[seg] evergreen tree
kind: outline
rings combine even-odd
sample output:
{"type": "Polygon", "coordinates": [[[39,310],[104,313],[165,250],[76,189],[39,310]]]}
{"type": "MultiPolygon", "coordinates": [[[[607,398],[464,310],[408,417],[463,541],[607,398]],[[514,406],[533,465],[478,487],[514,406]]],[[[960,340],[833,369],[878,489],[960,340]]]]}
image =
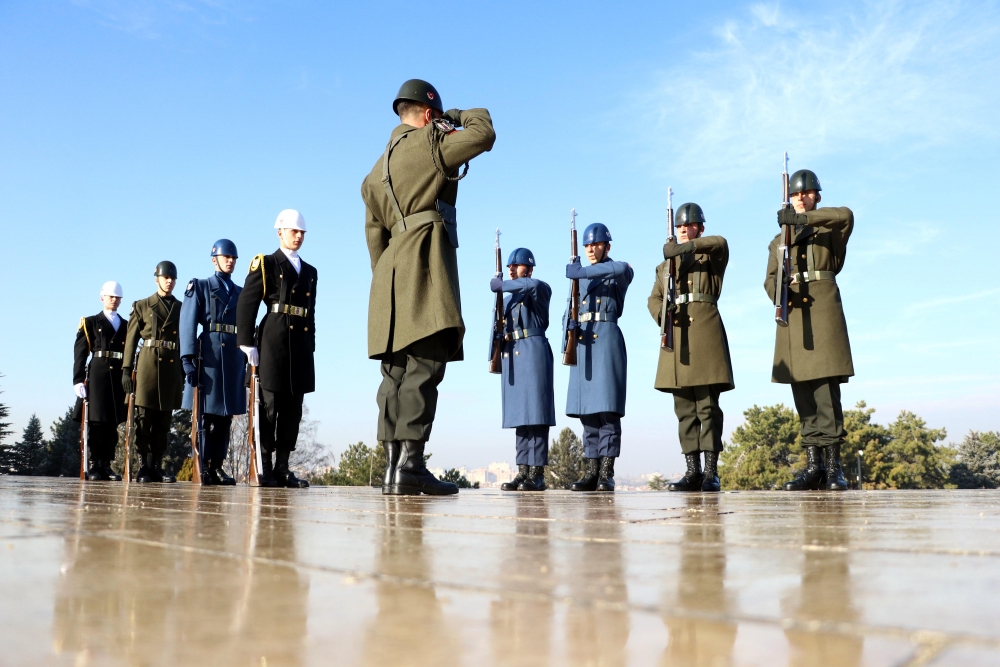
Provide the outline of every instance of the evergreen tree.
{"type": "Polygon", "coordinates": [[[474,486],[464,475],[462,475],[458,469],[452,468],[444,472],[441,477],[441,480],[455,483],[460,489],[479,488],[479,484],[477,481],[474,486]]]}
{"type": "MultiPolygon", "coordinates": [[[[9,414],[9,406],[0,402],[0,474],[10,474],[14,469],[14,463],[13,448],[4,441],[13,433],[10,429],[11,423],[7,421],[9,414]]],[[[5,377],[0,373],[0,378],[5,377]]],[[[0,394],[4,393],[0,390],[0,394]]]]}
{"type": "Polygon", "coordinates": [[[384,452],[381,458],[383,462],[382,467],[377,467],[376,461],[377,455],[376,449],[381,450],[382,448],[369,448],[363,441],[349,445],[340,457],[340,464],[336,470],[331,470],[321,475],[314,476],[310,479],[317,485],[348,486],[368,486],[369,484],[381,486],[384,470],[384,452]]]}
{"type": "Polygon", "coordinates": [[[862,456],[863,474],[863,483],[872,480],[870,468],[878,461],[884,460],[885,448],[892,438],[887,428],[872,421],[872,416],[875,412],[875,408],[867,408],[866,401],[859,401],[854,409],[844,410],[844,423],[847,436],[845,444],[842,448],[842,465],[845,476],[850,483],[856,483],[857,455],[858,450],[865,451],[862,456]]]}
{"type": "Polygon", "coordinates": [[[656,474],[649,480],[648,485],[649,490],[658,491],[666,490],[669,483],[666,479],[663,478],[660,474],[656,474]]]}
{"type": "Polygon", "coordinates": [[[732,443],[727,443],[721,457],[722,464],[719,469],[722,487],[726,489],[775,489],[792,478],[802,452],[799,435],[799,420],[795,412],[782,404],[764,407],[754,406],[744,412],[745,422],[732,432],[732,443]]]}
{"type": "Polygon", "coordinates": [[[55,476],[77,477],[79,473],[80,459],[80,423],[72,418],[73,406],[70,406],[62,417],[57,420],[49,427],[53,438],[46,443],[45,475],[55,476]]]}
{"type": "Polygon", "coordinates": [[[176,476],[180,471],[186,459],[190,458],[192,454],[191,443],[191,425],[192,411],[180,409],[173,412],[171,419],[171,425],[168,437],[167,448],[162,460],[162,468],[165,474],[176,476]]]}
{"type": "Polygon", "coordinates": [[[584,470],[584,452],[582,442],[570,428],[566,427],[560,433],[557,439],[553,440],[549,452],[549,464],[545,469],[545,480],[548,487],[554,489],[568,489],[571,484],[582,477],[584,470]]]}
{"type": "Polygon", "coordinates": [[[46,446],[40,421],[36,414],[33,414],[23,432],[21,441],[16,443],[13,448],[14,470],[15,474],[26,475],[40,475],[45,473],[46,453],[46,446]]]}
{"type": "Polygon", "coordinates": [[[994,489],[1000,487],[1000,433],[991,431],[983,432],[970,431],[957,449],[957,463],[951,468],[951,481],[959,488],[981,488],[994,489]]]}
{"type": "Polygon", "coordinates": [[[949,472],[956,452],[948,447],[933,444],[946,438],[946,429],[928,429],[925,421],[909,411],[902,411],[897,418],[888,428],[889,439],[886,443],[865,452],[866,477],[870,479],[874,487],[880,489],[915,489],[942,488],[950,483],[949,472]]]}

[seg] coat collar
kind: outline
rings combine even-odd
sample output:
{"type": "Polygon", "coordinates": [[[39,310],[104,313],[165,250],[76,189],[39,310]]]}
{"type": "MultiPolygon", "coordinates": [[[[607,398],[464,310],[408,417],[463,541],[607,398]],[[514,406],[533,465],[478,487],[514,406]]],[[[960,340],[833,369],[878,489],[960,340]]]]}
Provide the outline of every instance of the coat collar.
{"type": "Polygon", "coordinates": [[[400,135],[409,132],[416,131],[420,129],[405,123],[401,123],[393,129],[391,135],[391,139],[393,139],[400,135]]]}

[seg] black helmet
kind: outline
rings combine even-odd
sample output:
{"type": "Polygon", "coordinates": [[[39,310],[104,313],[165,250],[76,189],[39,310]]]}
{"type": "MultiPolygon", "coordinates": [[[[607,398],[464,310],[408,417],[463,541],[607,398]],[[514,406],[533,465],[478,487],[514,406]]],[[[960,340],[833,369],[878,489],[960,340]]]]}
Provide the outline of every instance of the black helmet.
{"type": "Polygon", "coordinates": [[[706,220],[703,212],[700,206],[695,203],[686,203],[677,209],[675,220],[675,225],[700,224],[704,224],[706,220]]]}
{"type": "Polygon", "coordinates": [[[211,253],[211,257],[221,256],[220,255],[238,258],[238,253],[235,245],[230,239],[218,239],[213,246],[211,253]]]}
{"type": "Polygon", "coordinates": [[[822,191],[819,179],[813,171],[807,169],[803,169],[795,172],[789,179],[789,194],[793,194],[811,190],[822,191]]]}
{"type": "Polygon", "coordinates": [[[397,109],[399,102],[406,100],[428,105],[430,107],[440,112],[444,111],[440,96],[438,92],[433,85],[425,81],[418,79],[412,79],[407,81],[401,86],[393,103],[393,112],[398,114],[397,109]]]}
{"type": "Polygon", "coordinates": [[[176,280],[178,275],[176,267],[174,263],[169,261],[162,261],[157,264],[154,272],[154,276],[159,277],[168,277],[176,280]]]}

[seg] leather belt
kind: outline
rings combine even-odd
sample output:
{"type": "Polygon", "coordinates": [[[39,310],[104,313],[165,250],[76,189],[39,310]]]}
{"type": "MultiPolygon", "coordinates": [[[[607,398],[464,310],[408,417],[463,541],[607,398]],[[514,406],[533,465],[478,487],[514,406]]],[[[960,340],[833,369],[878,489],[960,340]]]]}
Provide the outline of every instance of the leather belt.
{"type": "Polygon", "coordinates": [[[97,351],[93,353],[93,357],[100,358],[123,359],[124,356],[122,352],[106,351],[97,351]]]}
{"type": "Polygon", "coordinates": [[[685,293],[683,294],[678,294],[675,301],[677,305],[694,302],[703,302],[713,304],[718,304],[718,297],[712,295],[701,293],[685,293]]]}
{"type": "Polygon", "coordinates": [[[579,322],[598,322],[602,321],[607,322],[617,322],[617,315],[611,315],[606,312],[586,312],[579,315],[579,322]]]}
{"type": "Polygon", "coordinates": [[[832,271],[805,271],[807,272],[794,273],[791,277],[791,283],[795,284],[819,281],[824,280],[831,280],[836,282],[836,274],[832,271]]]}
{"type": "Polygon", "coordinates": [[[308,312],[307,308],[288,305],[273,304],[270,310],[274,313],[281,313],[299,317],[306,317],[308,312]]]}
{"type": "Polygon", "coordinates": [[[146,339],[143,347],[152,348],[160,348],[170,350],[175,350],[178,348],[178,344],[173,341],[167,341],[155,339],[146,339]]]}
{"type": "Polygon", "coordinates": [[[530,328],[528,329],[516,329],[510,332],[507,332],[504,336],[504,341],[518,340],[533,336],[544,335],[545,330],[541,328],[530,328]]]}
{"type": "Polygon", "coordinates": [[[237,333],[237,325],[219,324],[214,325],[210,326],[209,330],[213,332],[217,332],[233,334],[237,333]]]}

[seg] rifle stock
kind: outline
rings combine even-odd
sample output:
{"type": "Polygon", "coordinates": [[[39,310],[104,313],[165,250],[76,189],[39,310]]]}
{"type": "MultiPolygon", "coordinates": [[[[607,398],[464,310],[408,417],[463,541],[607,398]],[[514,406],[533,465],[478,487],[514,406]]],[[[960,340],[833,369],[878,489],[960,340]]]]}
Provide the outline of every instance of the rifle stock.
{"type": "MultiPolygon", "coordinates": [[[[788,326],[788,310],[789,306],[788,277],[791,272],[790,250],[791,240],[791,227],[787,225],[782,225],[782,242],[778,249],[781,253],[775,277],[775,298],[774,302],[776,323],[780,326],[788,326]]],[[[783,208],[788,208],[790,205],[788,163],[788,155],[785,151],[783,158],[783,208]]]]}
{"type": "Polygon", "coordinates": [[[131,446],[135,431],[134,415],[135,411],[135,395],[134,391],[136,378],[135,368],[133,365],[131,376],[133,392],[129,394],[128,400],[126,430],[124,467],[123,478],[127,484],[131,480],[131,446]]]}
{"type": "MultiPolygon", "coordinates": [[[[673,352],[674,346],[673,308],[676,302],[675,267],[675,257],[667,258],[666,270],[663,278],[663,297],[660,320],[661,328],[661,347],[669,352],[673,352]]],[[[674,218],[674,212],[672,206],[672,188],[668,187],[668,204],[667,211],[668,233],[667,242],[675,239],[674,218]]]]}
{"type": "Polygon", "coordinates": [[[260,476],[262,471],[263,463],[259,442],[259,380],[256,366],[251,366],[251,375],[248,408],[248,443],[250,455],[248,482],[250,486],[260,486],[260,476]]]}
{"type": "Polygon", "coordinates": [[[193,386],[192,405],[191,440],[192,452],[192,477],[191,481],[196,484],[202,484],[201,440],[203,433],[201,426],[200,385],[193,386]]]}
{"type": "MultiPolygon", "coordinates": [[[[570,303],[567,324],[565,347],[562,363],[568,366],[577,366],[577,343],[578,339],[573,328],[569,327],[570,322],[578,322],[580,300],[579,279],[571,279],[570,303]]],[[[576,211],[574,207],[571,211],[571,224],[570,228],[571,246],[571,257],[574,258],[578,256],[577,232],[575,226],[576,211]]]]}
{"type": "MultiPolygon", "coordinates": [[[[88,424],[89,418],[89,403],[88,399],[82,399],[81,419],[80,428],[80,458],[81,456],[79,476],[81,481],[86,479],[86,468],[89,457],[89,428],[88,424]]],[[[85,381],[84,386],[87,387],[88,383],[85,381]]]]}
{"type": "MultiPolygon", "coordinates": [[[[492,348],[489,364],[489,372],[493,374],[499,374],[503,371],[501,358],[502,354],[504,331],[504,317],[503,292],[501,291],[496,294],[492,348]]],[[[502,274],[502,260],[499,240],[500,232],[497,228],[495,246],[495,265],[497,274],[502,274]]]]}

